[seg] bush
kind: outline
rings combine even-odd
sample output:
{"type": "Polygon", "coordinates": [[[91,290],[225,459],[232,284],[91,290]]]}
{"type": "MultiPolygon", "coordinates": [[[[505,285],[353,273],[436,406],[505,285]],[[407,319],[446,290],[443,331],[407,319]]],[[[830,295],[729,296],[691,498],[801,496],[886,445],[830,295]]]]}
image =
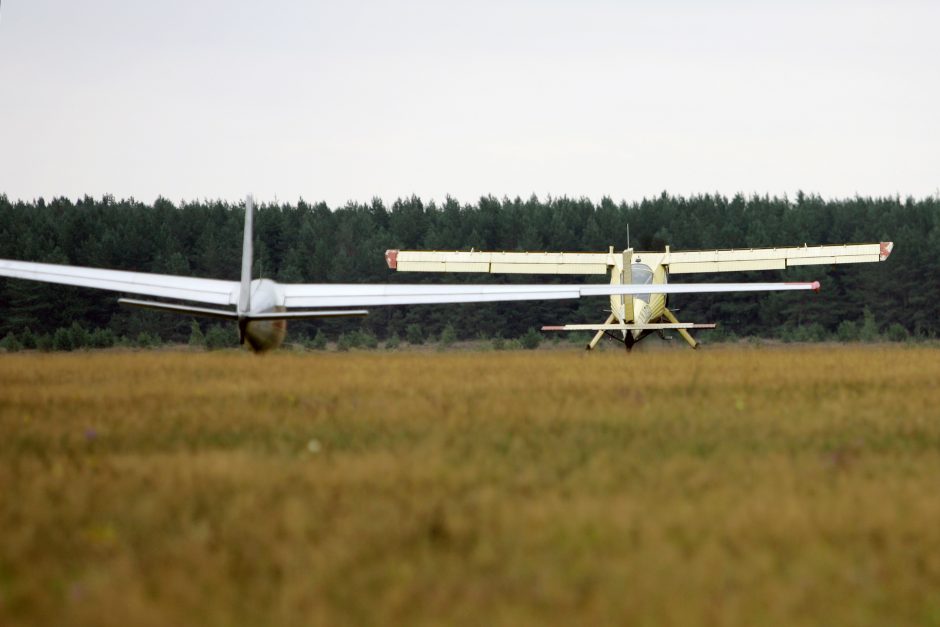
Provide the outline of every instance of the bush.
{"type": "Polygon", "coordinates": [[[803,342],[817,342],[826,340],[827,334],[823,326],[817,322],[809,325],[802,325],[795,328],[790,335],[790,341],[803,342]]]}
{"type": "Polygon", "coordinates": [[[529,328],[527,332],[519,339],[522,347],[528,350],[532,350],[537,349],[541,342],[542,338],[539,332],[538,332],[533,328],[529,328]]]}
{"type": "Polygon", "coordinates": [[[316,334],[313,339],[309,343],[309,348],[316,350],[324,350],[327,348],[328,342],[326,334],[324,333],[322,329],[318,329],[316,334]]]}
{"type": "Polygon", "coordinates": [[[886,331],[887,339],[893,342],[902,342],[909,339],[909,334],[906,328],[902,325],[896,322],[890,325],[886,331]]]}
{"type": "Polygon", "coordinates": [[[390,336],[385,343],[385,349],[392,350],[399,348],[400,344],[400,339],[397,333],[393,332],[390,336]]]}
{"type": "Polygon", "coordinates": [[[23,331],[20,340],[23,348],[28,349],[33,349],[37,348],[36,343],[36,338],[28,327],[23,331]]]}
{"type": "Polygon", "coordinates": [[[353,333],[344,333],[339,336],[337,343],[337,350],[342,352],[346,352],[353,348],[357,345],[356,339],[352,337],[353,333]]]}
{"type": "Polygon", "coordinates": [[[48,333],[36,336],[36,347],[38,351],[45,352],[50,352],[53,348],[53,338],[48,333]]]}
{"type": "Polygon", "coordinates": [[[196,320],[192,320],[190,324],[190,336],[188,342],[189,346],[197,348],[206,348],[206,339],[205,335],[202,331],[200,326],[196,320]]]}
{"type": "Polygon", "coordinates": [[[369,349],[374,349],[378,348],[378,339],[372,332],[363,330],[364,331],[354,332],[357,337],[357,342],[359,346],[369,349]]]}
{"type": "Polygon", "coordinates": [[[140,348],[150,348],[160,345],[160,340],[158,337],[147,332],[145,331],[139,333],[135,342],[136,346],[140,348]]]}
{"type": "MultiPolygon", "coordinates": [[[[566,332],[567,337],[567,341],[572,344],[584,344],[586,335],[580,332],[566,332]]],[[[591,335],[591,340],[593,337],[591,335]]]]}
{"type": "Polygon", "coordinates": [[[503,338],[496,336],[498,337],[493,338],[492,342],[492,346],[494,350],[505,350],[506,346],[506,342],[503,338]]]}
{"type": "Polygon", "coordinates": [[[880,336],[877,323],[871,310],[867,306],[863,312],[863,321],[859,333],[859,339],[864,342],[874,342],[878,340],[880,336]]]}
{"type": "Polygon", "coordinates": [[[406,329],[406,339],[409,344],[416,345],[423,344],[425,339],[420,325],[412,323],[408,325],[406,329]]]}
{"type": "Polygon", "coordinates": [[[505,346],[505,350],[521,350],[523,347],[521,341],[518,339],[511,339],[506,341],[505,346]]]}
{"type": "Polygon", "coordinates": [[[347,342],[350,348],[359,348],[363,346],[364,339],[362,335],[357,329],[346,334],[347,342]]]}
{"type": "Polygon", "coordinates": [[[88,332],[76,321],[72,323],[71,327],[69,328],[69,332],[71,343],[73,349],[79,349],[89,347],[90,341],[88,332]]]}
{"type": "Polygon", "coordinates": [[[0,349],[10,353],[18,352],[23,348],[20,342],[12,332],[8,332],[6,336],[0,341],[0,349]]]}
{"type": "Polygon", "coordinates": [[[56,351],[72,351],[73,349],[71,335],[67,329],[63,328],[58,328],[55,332],[52,338],[52,348],[56,351]]]}
{"type": "Polygon", "coordinates": [[[836,333],[837,337],[840,342],[853,342],[858,341],[859,337],[858,325],[853,321],[844,320],[838,325],[836,333]]]}
{"type": "Polygon", "coordinates": [[[88,346],[95,348],[108,348],[114,346],[116,339],[113,333],[110,329],[97,329],[88,335],[88,346]]]}
{"type": "Polygon", "coordinates": [[[709,330],[705,336],[709,343],[732,343],[737,342],[739,338],[730,326],[720,325],[713,330],[709,330]]]}
{"type": "Polygon", "coordinates": [[[205,334],[206,347],[210,350],[217,350],[234,347],[238,346],[238,339],[236,334],[232,333],[231,329],[219,324],[214,324],[208,328],[205,334]]]}
{"type": "Polygon", "coordinates": [[[442,331],[439,342],[442,347],[448,347],[452,345],[456,342],[457,338],[456,332],[452,324],[447,324],[442,331]]]}

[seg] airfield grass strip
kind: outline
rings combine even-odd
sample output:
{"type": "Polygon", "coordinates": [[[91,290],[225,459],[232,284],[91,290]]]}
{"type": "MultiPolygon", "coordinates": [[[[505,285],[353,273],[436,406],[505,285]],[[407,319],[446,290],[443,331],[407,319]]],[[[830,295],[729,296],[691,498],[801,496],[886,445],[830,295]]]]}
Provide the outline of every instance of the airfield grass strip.
{"type": "Polygon", "coordinates": [[[494,624],[940,625],[940,349],[915,347],[855,346],[583,354],[579,352],[277,354],[154,352],[1,355],[0,370],[0,625],[494,624]]]}

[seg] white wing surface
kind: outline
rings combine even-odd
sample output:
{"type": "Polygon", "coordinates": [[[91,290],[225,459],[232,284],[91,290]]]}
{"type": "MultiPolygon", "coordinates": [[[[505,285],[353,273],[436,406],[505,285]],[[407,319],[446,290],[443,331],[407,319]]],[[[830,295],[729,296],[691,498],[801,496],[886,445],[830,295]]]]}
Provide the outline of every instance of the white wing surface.
{"type": "MultiPolygon", "coordinates": [[[[588,296],[775,291],[792,290],[819,290],[818,282],[808,283],[708,283],[686,284],[523,284],[517,285],[451,284],[283,284],[278,286],[284,297],[283,305],[289,308],[324,308],[539,300],[577,299],[588,296]]],[[[25,262],[0,259],[0,277],[16,278],[218,305],[237,305],[241,286],[238,282],[41,263],[25,262]]]]}
{"type": "Polygon", "coordinates": [[[406,284],[286,284],[279,286],[284,290],[286,307],[350,307],[538,300],[577,299],[586,296],[635,295],[648,294],[713,293],[800,290],[819,290],[819,282],[804,283],[711,283],[689,284],[547,284],[493,285],[468,284],[462,285],[406,284]]]}
{"type": "Polygon", "coordinates": [[[113,270],[64,265],[27,262],[0,259],[0,277],[16,278],[135,294],[192,301],[217,305],[236,305],[239,292],[239,282],[113,270]]]}

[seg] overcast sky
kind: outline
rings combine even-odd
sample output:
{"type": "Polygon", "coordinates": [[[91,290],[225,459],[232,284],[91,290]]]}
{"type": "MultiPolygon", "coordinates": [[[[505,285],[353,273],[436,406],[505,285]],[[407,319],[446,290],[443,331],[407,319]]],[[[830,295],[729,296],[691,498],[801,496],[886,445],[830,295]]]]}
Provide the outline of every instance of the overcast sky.
{"type": "Polygon", "coordinates": [[[794,194],[799,189],[829,197],[864,195],[930,196],[940,192],[940,1],[830,2],[551,1],[395,2],[59,0],[3,0],[0,10],[0,192],[14,198],[113,194],[149,201],[161,194],[171,199],[238,198],[251,191],[263,199],[326,201],[332,205],[415,194],[427,200],[453,196],[470,203],[482,195],[561,195],[634,200],[659,193],[794,194]]]}

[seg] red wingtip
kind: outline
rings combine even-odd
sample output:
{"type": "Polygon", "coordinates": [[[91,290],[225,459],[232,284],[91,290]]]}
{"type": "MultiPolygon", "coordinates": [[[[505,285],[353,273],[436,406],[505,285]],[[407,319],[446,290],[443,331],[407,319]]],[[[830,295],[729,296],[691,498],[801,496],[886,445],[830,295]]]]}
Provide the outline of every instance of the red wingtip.
{"type": "Polygon", "coordinates": [[[820,282],[815,280],[812,284],[812,288],[814,292],[818,293],[820,290],[820,282]]]}
{"type": "Polygon", "coordinates": [[[880,242],[880,261],[885,261],[890,255],[893,250],[893,242],[880,242]]]}
{"type": "Polygon", "coordinates": [[[385,251],[385,259],[387,264],[389,268],[394,270],[397,269],[397,256],[400,250],[394,249],[390,249],[385,251]]]}

